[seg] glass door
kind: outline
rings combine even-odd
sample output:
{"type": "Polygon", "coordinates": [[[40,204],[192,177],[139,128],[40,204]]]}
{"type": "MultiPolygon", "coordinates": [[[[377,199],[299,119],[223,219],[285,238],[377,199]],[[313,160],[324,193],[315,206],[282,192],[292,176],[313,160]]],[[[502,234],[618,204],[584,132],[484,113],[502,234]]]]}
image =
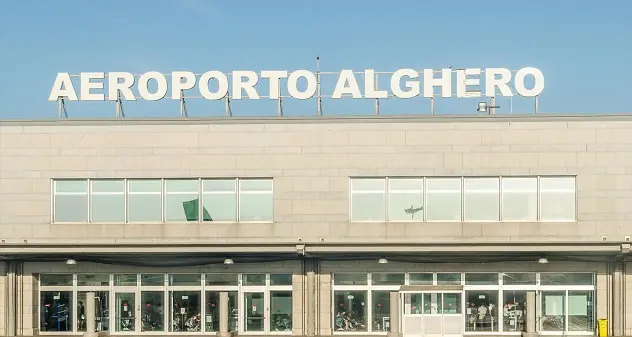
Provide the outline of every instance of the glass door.
{"type": "Polygon", "coordinates": [[[114,320],[114,331],[118,333],[121,332],[137,332],[137,310],[138,306],[137,295],[137,291],[119,291],[115,293],[114,313],[115,311],[114,320]]]}
{"type": "Polygon", "coordinates": [[[243,332],[250,332],[248,333],[256,332],[263,333],[265,330],[267,319],[267,305],[265,297],[265,291],[248,290],[243,292],[243,315],[240,316],[243,317],[243,332]]]}
{"type": "Polygon", "coordinates": [[[77,332],[86,332],[87,323],[86,320],[86,308],[87,292],[93,292],[95,297],[95,328],[97,332],[109,331],[109,317],[110,291],[94,291],[82,290],[77,292],[77,309],[76,313],[77,317],[77,332]]]}

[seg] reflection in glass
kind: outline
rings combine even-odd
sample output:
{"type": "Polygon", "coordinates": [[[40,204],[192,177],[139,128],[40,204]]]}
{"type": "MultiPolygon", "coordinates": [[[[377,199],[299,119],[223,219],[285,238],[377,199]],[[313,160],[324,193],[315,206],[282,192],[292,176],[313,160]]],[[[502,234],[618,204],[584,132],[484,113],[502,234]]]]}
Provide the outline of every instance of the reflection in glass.
{"type": "Polygon", "coordinates": [[[503,331],[508,332],[523,331],[524,327],[526,304],[526,291],[520,290],[504,290],[503,295],[503,331]]]}
{"type": "Polygon", "coordinates": [[[199,221],[199,201],[197,192],[193,193],[185,193],[171,194],[167,193],[165,196],[165,221],[172,222],[199,221]]]}
{"type": "Polygon", "coordinates": [[[576,217],[576,205],[575,182],[575,177],[540,177],[540,216],[542,221],[573,221],[576,217]]]}
{"type": "Polygon", "coordinates": [[[172,286],[201,286],[201,274],[169,274],[169,284],[172,286]]]}
{"type": "Polygon", "coordinates": [[[372,291],[372,317],[373,321],[372,332],[388,332],[390,324],[390,291],[372,291]]]}
{"type": "Polygon", "coordinates": [[[500,184],[498,178],[478,178],[468,177],[464,179],[464,194],[463,198],[464,218],[465,221],[499,221],[499,206],[500,184]]]}
{"type": "Polygon", "coordinates": [[[593,291],[568,291],[568,331],[594,331],[594,317],[593,310],[594,306],[593,291]]]}
{"type": "Polygon", "coordinates": [[[443,293],[443,315],[460,314],[461,312],[461,295],[456,293],[443,293]]]}
{"type": "Polygon", "coordinates": [[[351,219],[354,221],[385,221],[385,194],[383,191],[378,193],[370,192],[355,192],[352,194],[351,207],[351,219]]]}
{"type": "MultiPolygon", "coordinates": [[[[97,332],[104,331],[109,331],[109,291],[95,291],[95,327],[97,332]]],[[[86,314],[85,309],[87,291],[77,292],[77,331],[85,332],[87,324],[86,319],[86,314]]],[[[109,275],[106,274],[109,279],[109,275]]]]}
{"type": "Polygon", "coordinates": [[[117,286],[136,286],[137,284],[137,274],[115,274],[114,277],[114,285],[117,286]]]}
{"type": "Polygon", "coordinates": [[[441,294],[437,293],[424,293],[423,298],[424,304],[423,313],[427,315],[435,315],[443,313],[443,303],[442,299],[441,294]]]}
{"type": "Polygon", "coordinates": [[[503,281],[503,285],[536,285],[536,273],[502,273],[503,281]]]}
{"type": "Polygon", "coordinates": [[[88,212],[89,208],[88,205],[89,199],[87,191],[85,194],[61,194],[55,195],[55,208],[54,212],[55,218],[55,222],[72,222],[87,223],[89,215],[88,212]]]}
{"type": "Polygon", "coordinates": [[[273,286],[277,286],[288,285],[288,286],[292,285],[292,274],[270,274],[270,285],[273,286]]]}
{"type": "Polygon", "coordinates": [[[109,286],[110,274],[77,274],[77,286],[109,286]]]}
{"type": "Polygon", "coordinates": [[[465,273],[465,285],[498,285],[499,281],[499,273],[465,273]]]}
{"type": "Polygon", "coordinates": [[[239,217],[239,221],[273,221],[273,197],[272,193],[252,193],[240,192],[239,217]]]}
{"type": "Polygon", "coordinates": [[[335,331],[367,331],[367,309],[365,304],[367,303],[367,291],[335,291],[334,294],[334,315],[335,331]]]}
{"type": "MultiPolygon", "coordinates": [[[[220,291],[207,291],[206,294],[205,331],[210,332],[215,332],[219,331],[219,327],[220,321],[219,322],[220,306],[220,291]]],[[[238,321],[238,298],[237,300],[238,292],[236,291],[228,291],[229,315],[229,332],[237,331],[238,321]]]]}
{"type": "Polygon", "coordinates": [[[205,282],[207,286],[238,286],[238,274],[206,274],[205,282]]]}
{"type": "Polygon", "coordinates": [[[243,274],[242,279],[243,277],[243,285],[246,286],[264,286],[266,281],[266,274],[243,274]]]}
{"type": "Polygon", "coordinates": [[[141,277],[141,285],[144,286],[164,286],[164,274],[142,274],[141,277]]]}
{"type": "Polygon", "coordinates": [[[72,320],[73,310],[72,292],[70,291],[59,292],[51,291],[42,291],[40,294],[40,331],[63,332],[73,332],[72,320]]]}
{"type": "Polygon", "coordinates": [[[264,331],[264,294],[260,292],[255,292],[253,293],[244,293],[244,310],[245,314],[244,325],[244,331],[252,332],[253,331],[264,331]]]}
{"type": "Polygon", "coordinates": [[[537,196],[537,177],[503,177],[501,181],[502,187],[502,221],[537,221],[537,209],[538,205],[537,196]]]}
{"type": "Polygon", "coordinates": [[[594,285],[594,273],[540,273],[540,281],[541,285],[594,285]]]}
{"type": "Polygon", "coordinates": [[[437,273],[437,284],[440,285],[460,285],[461,283],[461,274],[459,273],[437,273]]]}
{"type": "Polygon", "coordinates": [[[157,179],[149,180],[144,180],[128,180],[129,192],[127,197],[128,199],[128,222],[158,222],[162,221],[162,181],[157,179]]]}
{"type": "Polygon", "coordinates": [[[450,220],[457,221],[461,221],[461,178],[426,178],[427,195],[426,198],[427,199],[426,220],[431,221],[446,221],[450,220]]]}
{"type": "Polygon", "coordinates": [[[270,331],[283,331],[288,332],[292,331],[292,291],[270,291],[270,331]]]}
{"type": "Polygon", "coordinates": [[[371,277],[372,285],[404,285],[405,281],[405,273],[372,273],[371,277]]]}
{"type": "Polygon", "coordinates": [[[400,221],[419,221],[423,220],[423,179],[398,179],[389,179],[389,190],[388,194],[389,200],[389,220],[400,221]]]}
{"type": "Polygon", "coordinates": [[[170,314],[171,323],[169,328],[171,332],[198,332],[201,328],[201,300],[199,291],[173,291],[169,293],[169,297],[171,309],[170,314]]]}
{"type": "Polygon", "coordinates": [[[410,273],[409,276],[409,281],[410,285],[433,285],[434,281],[433,280],[433,273],[410,273]]]}
{"type": "Polygon", "coordinates": [[[164,331],[164,293],[161,291],[141,291],[141,331],[164,331]]]}
{"type": "Polygon", "coordinates": [[[499,331],[499,318],[497,305],[498,301],[498,290],[474,290],[470,291],[465,291],[465,297],[466,301],[465,305],[466,311],[465,313],[466,317],[466,331],[480,331],[484,332],[499,331]]]}
{"type": "Polygon", "coordinates": [[[40,274],[40,286],[73,286],[73,274],[40,274]]]}
{"type": "Polygon", "coordinates": [[[566,296],[565,291],[545,291],[541,293],[542,298],[541,303],[541,325],[543,331],[565,331],[565,298],[566,296]]]}
{"type": "Polygon", "coordinates": [[[334,277],[334,285],[368,285],[367,278],[367,273],[335,273],[333,279],[334,277]]]}
{"type": "Polygon", "coordinates": [[[135,309],[136,311],[135,294],[133,293],[116,293],[115,299],[116,303],[115,310],[115,329],[117,332],[122,331],[135,331],[135,309]]]}

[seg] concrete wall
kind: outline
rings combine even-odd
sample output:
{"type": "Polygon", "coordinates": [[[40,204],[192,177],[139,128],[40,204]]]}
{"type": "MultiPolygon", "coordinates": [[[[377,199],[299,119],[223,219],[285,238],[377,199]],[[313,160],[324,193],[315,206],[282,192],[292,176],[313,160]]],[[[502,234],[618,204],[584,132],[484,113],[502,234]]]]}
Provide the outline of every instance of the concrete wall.
{"type": "Polygon", "coordinates": [[[229,242],[233,238],[268,239],[370,238],[387,241],[412,236],[430,240],[437,236],[459,240],[494,239],[601,240],[602,234],[617,242],[632,231],[632,117],[572,117],[422,118],[401,120],[341,119],[330,121],[299,120],[234,122],[186,121],[0,122],[0,239],[37,240],[143,239],[193,238],[229,242]],[[348,222],[348,177],[372,175],[515,175],[519,174],[578,174],[578,223],[444,223],[439,227],[432,223],[354,224],[348,222]],[[176,177],[235,177],[272,176],[275,180],[275,224],[252,224],[51,224],[51,178],[176,177]]]}

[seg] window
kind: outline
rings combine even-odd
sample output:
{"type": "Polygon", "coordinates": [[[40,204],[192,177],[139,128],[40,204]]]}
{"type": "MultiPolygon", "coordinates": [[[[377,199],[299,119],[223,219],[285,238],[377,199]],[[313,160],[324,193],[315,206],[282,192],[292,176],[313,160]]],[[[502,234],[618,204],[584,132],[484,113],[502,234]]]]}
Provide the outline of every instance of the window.
{"type": "Polygon", "coordinates": [[[575,182],[574,177],[541,177],[540,182],[540,213],[542,221],[574,221],[576,217],[575,182]]]}
{"type": "Polygon", "coordinates": [[[464,221],[498,221],[499,217],[500,199],[499,201],[500,183],[498,178],[464,178],[464,221]]]}
{"type": "Polygon", "coordinates": [[[99,223],[116,222],[121,223],[125,222],[125,181],[121,179],[117,180],[91,180],[91,218],[92,222],[99,223]]]}
{"type": "Polygon", "coordinates": [[[488,290],[465,290],[466,311],[465,331],[494,332],[499,331],[499,317],[498,298],[499,291],[490,289],[488,290]]]}
{"type": "Polygon", "coordinates": [[[516,177],[516,178],[502,177],[502,221],[537,221],[537,186],[538,182],[536,177],[516,177]]]}
{"type": "Polygon", "coordinates": [[[271,179],[239,179],[239,221],[273,221],[273,184],[271,179]]]}
{"type": "Polygon", "coordinates": [[[165,222],[174,222],[199,221],[199,188],[197,179],[167,179],[165,182],[165,222]]]}
{"type": "Polygon", "coordinates": [[[141,223],[234,221],[255,222],[273,222],[273,179],[197,179],[103,179],[53,180],[53,222],[62,223],[141,223]]]}
{"type": "Polygon", "coordinates": [[[351,179],[351,217],[352,221],[385,221],[386,217],[385,210],[386,200],[385,195],[386,179],[372,179],[351,179]]]}
{"type": "Polygon", "coordinates": [[[412,222],[419,221],[482,222],[515,221],[531,222],[540,221],[576,221],[576,198],[575,177],[550,177],[544,176],[522,177],[420,177],[350,178],[350,221],[359,222],[412,222]]]}
{"type": "Polygon", "coordinates": [[[237,182],[233,179],[215,179],[213,180],[203,180],[202,200],[205,211],[209,213],[209,216],[204,216],[203,221],[237,221],[237,182]]]}
{"type": "Polygon", "coordinates": [[[388,195],[388,202],[389,208],[388,210],[389,220],[394,221],[419,221],[423,220],[424,213],[423,204],[424,206],[423,193],[423,179],[410,179],[394,178],[392,179],[388,179],[389,190],[388,195]]]}
{"type": "Polygon", "coordinates": [[[158,179],[154,179],[152,180],[128,180],[128,222],[162,222],[162,181],[158,179]]]}
{"type": "Polygon", "coordinates": [[[89,197],[88,190],[89,188],[88,181],[84,180],[58,180],[54,182],[54,222],[88,222],[89,214],[89,197]]]}
{"type": "Polygon", "coordinates": [[[426,219],[429,221],[461,221],[461,178],[426,178],[427,204],[426,219]]]}

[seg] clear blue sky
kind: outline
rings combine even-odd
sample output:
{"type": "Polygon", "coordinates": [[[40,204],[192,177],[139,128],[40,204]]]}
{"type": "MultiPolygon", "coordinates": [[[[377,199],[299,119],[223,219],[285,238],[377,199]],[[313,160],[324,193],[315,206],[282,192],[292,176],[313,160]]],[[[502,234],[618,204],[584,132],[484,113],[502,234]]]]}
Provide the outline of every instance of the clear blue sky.
{"type": "MultiPolygon", "coordinates": [[[[546,87],[540,99],[540,111],[560,113],[632,112],[632,0],[591,1],[587,0],[483,0],[388,0],[319,0],[238,1],[234,0],[119,0],[101,1],[67,0],[59,1],[3,0],[0,9],[0,118],[48,118],[56,116],[56,103],[46,101],[57,72],[112,71],[142,72],[152,70],[167,72],[177,70],[206,71],[315,69],[315,56],[321,56],[321,69],[325,71],[372,68],[382,72],[400,68],[485,67],[538,67],[545,73],[546,87]]],[[[178,102],[170,101],[129,103],[124,106],[128,116],[178,116],[178,102]]],[[[114,113],[113,103],[69,103],[69,115],[84,117],[108,116],[114,113]]],[[[325,102],[324,113],[371,114],[374,102],[325,102]]],[[[232,108],[235,115],[270,115],[276,113],[276,102],[236,102],[232,108]]],[[[409,102],[382,102],[383,113],[428,113],[428,101],[418,100],[409,102]]],[[[474,113],[476,100],[437,100],[437,113],[474,113]]],[[[201,101],[189,101],[189,111],[191,116],[214,116],[222,114],[222,105],[201,101]]],[[[315,112],[315,102],[287,102],[287,114],[309,114],[315,112]]],[[[532,101],[513,99],[513,113],[529,112],[533,105],[532,101]]],[[[511,102],[500,100],[501,112],[509,113],[511,102]]]]}

